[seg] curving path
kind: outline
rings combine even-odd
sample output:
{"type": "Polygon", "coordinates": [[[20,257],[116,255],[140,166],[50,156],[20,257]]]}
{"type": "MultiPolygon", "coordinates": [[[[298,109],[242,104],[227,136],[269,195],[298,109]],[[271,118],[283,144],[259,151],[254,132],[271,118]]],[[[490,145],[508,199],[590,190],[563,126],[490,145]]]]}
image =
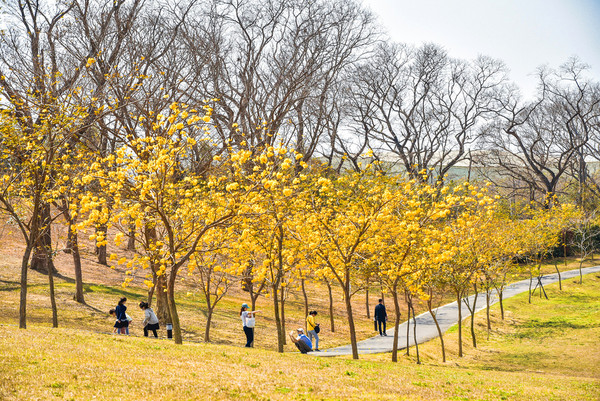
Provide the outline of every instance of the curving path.
{"type": "MultiPolygon", "coordinates": [[[[388,327],[387,331],[388,337],[377,336],[358,342],[358,350],[359,354],[383,353],[392,351],[393,343],[394,327],[388,327]]],[[[417,328],[417,342],[421,344],[437,337],[438,333],[434,322],[429,312],[416,316],[417,328]]],[[[443,333],[458,322],[458,308],[456,301],[435,309],[437,319],[443,333]]],[[[529,287],[529,278],[507,285],[504,290],[502,298],[506,299],[527,291],[529,287]]],[[[352,355],[351,345],[343,346],[310,353],[310,355],[325,357],[333,356],[352,355]]],[[[400,331],[398,337],[398,350],[406,348],[406,321],[398,326],[400,331]]],[[[542,276],[541,280],[544,286],[558,281],[558,273],[542,276]]],[[[480,311],[486,308],[485,292],[477,296],[476,311],[480,311]]],[[[579,269],[561,272],[562,281],[568,279],[579,276],[579,269]]],[[[584,275],[600,271],[600,265],[581,269],[584,275]]],[[[467,307],[463,302],[462,309],[463,320],[471,316],[467,307]]],[[[490,299],[490,305],[498,302],[498,298],[494,292],[490,299]]],[[[413,327],[410,327],[410,346],[414,345],[413,334],[413,327]]],[[[470,296],[468,302],[472,305],[474,296],[470,296]]]]}

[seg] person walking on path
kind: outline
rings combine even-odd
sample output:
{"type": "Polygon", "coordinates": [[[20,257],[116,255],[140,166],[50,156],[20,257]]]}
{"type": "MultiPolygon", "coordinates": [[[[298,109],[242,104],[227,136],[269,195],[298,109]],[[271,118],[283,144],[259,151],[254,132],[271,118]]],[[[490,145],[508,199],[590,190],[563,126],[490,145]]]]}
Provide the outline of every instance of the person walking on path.
{"type": "Polygon", "coordinates": [[[294,330],[289,333],[291,340],[296,346],[302,354],[305,354],[312,351],[312,343],[308,337],[304,334],[304,330],[301,328],[297,328],[297,336],[294,335],[294,330]]]}
{"type": "Polygon", "coordinates": [[[153,311],[149,306],[148,302],[141,302],[139,305],[142,310],[144,311],[145,317],[142,324],[144,332],[144,336],[148,338],[148,333],[151,329],[155,338],[158,338],[157,331],[159,328],[159,321],[156,315],[153,311]]]}
{"type": "Polygon", "coordinates": [[[248,311],[248,306],[246,303],[242,303],[240,314],[243,325],[243,329],[246,336],[247,341],[245,347],[252,347],[254,338],[255,314],[262,311],[248,311]]]}
{"type": "Polygon", "coordinates": [[[117,320],[114,327],[119,329],[121,334],[129,334],[128,331],[129,321],[127,318],[125,302],[128,300],[125,296],[119,300],[117,307],[115,309],[116,318],[117,320]]]}
{"type": "Polygon", "coordinates": [[[315,347],[314,351],[319,351],[319,339],[318,332],[320,331],[319,324],[317,324],[315,320],[318,311],[310,311],[307,320],[307,330],[308,336],[311,342],[315,341],[315,347]]]}
{"type": "Polygon", "coordinates": [[[377,321],[378,325],[378,329],[380,336],[387,336],[386,329],[387,314],[385,306],[383,303],[383,299],[379,299],[379,303],[375,308],[375,320],[377,321]],[[383,329],[382,331],[382,327],[383,325],[383,329]]]}

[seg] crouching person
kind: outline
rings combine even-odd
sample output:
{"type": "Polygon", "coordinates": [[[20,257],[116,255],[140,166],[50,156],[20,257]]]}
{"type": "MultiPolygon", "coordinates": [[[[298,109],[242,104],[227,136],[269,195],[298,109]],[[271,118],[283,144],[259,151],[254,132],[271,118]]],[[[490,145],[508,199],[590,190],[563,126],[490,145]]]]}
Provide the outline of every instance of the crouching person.
{"type": "Polygon", "coordinates": [[[289,334],[291,340],[296,346],[300,351],[301,353],[305,354],[312,351],[312,343],[308,337],[304,334],[304,330],[300,327],[297,331],[297,335],[292,330],[289,334]]]}

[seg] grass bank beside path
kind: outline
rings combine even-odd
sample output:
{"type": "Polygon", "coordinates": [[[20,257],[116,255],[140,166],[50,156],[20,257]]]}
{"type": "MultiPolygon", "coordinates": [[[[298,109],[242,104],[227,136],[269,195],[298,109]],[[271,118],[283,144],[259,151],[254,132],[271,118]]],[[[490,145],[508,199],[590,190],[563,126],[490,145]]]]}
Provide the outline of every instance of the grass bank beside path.
{"type": "MultiPolygon", "coordinates": [[[[522,293],[505,301],[505,321],[501,320],[499,305],[495,304],[491,310],[491,330],[488,335],[485,311],[478,312],[475,320],[477,348],[473,348],[469,329],[470,319],[466,319],[463,323],[464,343],[466,356],[461,359],[457,358],[457,326],[452,327],[444,337],[451,360],[479,369],[529,372],[542,375],[563,375],[567,378],[588,378],[595,379],[596,388],[595,399],[600,399],[600,319],[600,276],[597,272],[583,276],[583,284],[579,285],[579,276],[562,282],[564,290],[560,291],[557,283],[547,286],[546,291],[549,299],[539,298],[539,290],[528,304],[528,293],[522,293]]],[[[440,360],[439,338],[423,345],[422,350],[428,361],[440,360]]]]}
{"type": "MultiPolygon", "coordinates": [[[[187,344],[177,346],[168,341],[100,334],[74,329],[54,329],[32,325],[27,330],[5,325],[0,328],[0,399],[16,400],[45,399],[198,399],[307,399],[480,400],[597,400],[600,393],[600,345],[600,276],[587,275],[582,286],[570,279],[562,293],[556,284],[547,287],[550,300],[536,298],[529,305],[525,293],[506,301],[507,317],[501,322],[496,305],[492,311],[493,325],[489,340],[485,328],[485,312],[477,316],[478,348],[466,347],[464,359],[456,357],[456,330],[451,330],[445,337],[449,354],[449,362],[441,364],[437,340],[420,347],[423,364],[414,364],[414,348],[410,357],[402,357],[398,363],[389,363],[389,354],[365,356],[359,361],[343,358],[317,359],[295,353],[280,354],[268,350],[209,344],[187,344]]],[[[471,342],[467,334],[465,342],[471,342]]]]}

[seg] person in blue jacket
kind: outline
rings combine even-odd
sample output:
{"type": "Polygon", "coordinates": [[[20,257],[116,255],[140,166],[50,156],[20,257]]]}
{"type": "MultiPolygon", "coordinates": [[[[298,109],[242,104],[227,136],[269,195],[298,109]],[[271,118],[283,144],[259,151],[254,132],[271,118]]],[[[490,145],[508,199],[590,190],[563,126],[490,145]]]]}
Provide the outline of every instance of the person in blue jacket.
{"type": "Polygon", "coordinates": [[[378,329],[380,336],[387,336],[386,329],[387,314],[385,306],[383,303],[383,299],[379,299],[379,303],[375,308],[375,314],[374,312],[376,322],[378,323],[378,329]],[[382,327],[383,325],[383,329],[382,331],[382,327]]]}
{"type": "Polygon", "coordinates": [[[127,307],[124,305],[128,298],[124,297],[119,300],[117,307],[115,309],[116,318],[117,320],[114,327],[120,330],[120,334],[129,334],[128,325],[129,327],[129,322],[126,313],[127,307]]]}

